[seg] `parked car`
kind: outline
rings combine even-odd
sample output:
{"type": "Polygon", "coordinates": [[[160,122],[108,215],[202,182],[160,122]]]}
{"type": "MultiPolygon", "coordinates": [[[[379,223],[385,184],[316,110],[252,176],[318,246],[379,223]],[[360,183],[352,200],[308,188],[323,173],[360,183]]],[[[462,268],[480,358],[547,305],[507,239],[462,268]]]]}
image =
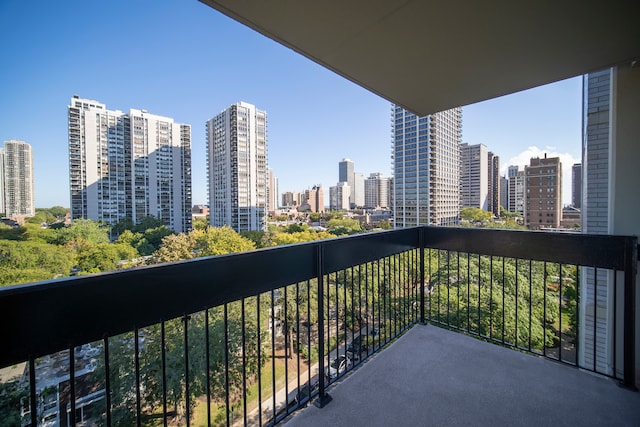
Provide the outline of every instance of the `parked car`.
{"type": "Polygon", "coordinates": [[[330,363],[327,374],[328,380],[338,376],[346,371],[350,366],[351,368],[352,363],[351,359],[343,355],[340,355],[330,363]]]}

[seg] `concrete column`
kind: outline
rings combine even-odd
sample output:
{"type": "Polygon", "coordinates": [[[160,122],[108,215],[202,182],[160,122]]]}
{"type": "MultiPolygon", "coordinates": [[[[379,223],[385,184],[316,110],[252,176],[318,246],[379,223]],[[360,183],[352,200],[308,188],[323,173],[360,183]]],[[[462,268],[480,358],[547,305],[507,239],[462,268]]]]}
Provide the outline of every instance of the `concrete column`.
{"type": "MultiPolygon", "coordinates": [[[[612,90],[611,157],[609,203],[610,209],[609,216],[610,233],[620,235],[631,235],[640,236],[640,61],[634,64],[628,63],[615,67],[612,74],[612,90]]],[[[636,312],[635,325],[635,348],[636,386],[640,385],[640,317],[636,312]]],[[[640,308],[640,292],[638,292],[638,277],[636,277],[636,309],[640,308]]],[[[620,308],[623,301],[619,298],[618,303],[620,308]]],[[[618,353],[622,357],[622,347],[618,353]]],[[[616,341],[622,344],[622,339],[616,341]]]]}

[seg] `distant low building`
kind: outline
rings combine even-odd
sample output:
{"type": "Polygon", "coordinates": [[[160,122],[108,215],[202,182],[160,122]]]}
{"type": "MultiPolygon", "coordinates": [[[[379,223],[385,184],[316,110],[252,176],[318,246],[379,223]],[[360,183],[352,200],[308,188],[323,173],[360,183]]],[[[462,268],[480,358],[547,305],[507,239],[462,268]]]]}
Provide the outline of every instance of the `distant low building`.
{"type": "Polygon", "coordinates": [[[563,208],[562,213],[561,228],[572,229],[580,230],[581,226],[581,210],[573,206],[568,206],[563,208]]]}

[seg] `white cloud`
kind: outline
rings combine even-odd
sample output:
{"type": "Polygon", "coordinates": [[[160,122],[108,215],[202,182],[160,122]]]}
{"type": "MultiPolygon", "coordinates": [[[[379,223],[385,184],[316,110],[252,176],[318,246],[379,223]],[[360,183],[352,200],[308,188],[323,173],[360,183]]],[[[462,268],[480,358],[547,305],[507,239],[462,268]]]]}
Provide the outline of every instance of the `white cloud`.
{"type": "Polygon", "coordinates": [[[520,169],[524,169],[524,165],[529,165],[530,159],[536,157],[543,158],[545,154],[549,157],[559,157],[562,165],[562,195],[563,205],[571,204],[572,166],[577,163],[581,163],[581,159],[575,157],[568,153],[561,153],[556,151],[556,147],[547,146],[543,149],[536,146],[529,146],[527,149],[512,157],[506,162],[502,162],[501,171],[502,176],[507,175],[508,166],[518,165],[520,169]]]}

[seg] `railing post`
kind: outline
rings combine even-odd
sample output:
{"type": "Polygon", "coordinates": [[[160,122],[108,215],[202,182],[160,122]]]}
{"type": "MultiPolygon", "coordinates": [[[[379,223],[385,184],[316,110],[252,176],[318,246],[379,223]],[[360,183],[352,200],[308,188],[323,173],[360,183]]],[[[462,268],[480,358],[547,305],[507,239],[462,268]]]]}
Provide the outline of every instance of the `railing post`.
{"type": "Polygon", "coordinates": [[[424,237],[425,227],[421,226],[419,229],[419,242],[420,264],[420,324],[426,324],[425,313],[425,276],[424,253],[424,237]]]}
{"type": "Polygon", "coordinates": [[[323,257],[324,246],[320,242],[317,247],[317,271],[318,293],[317,303],[318,311],[318,369],[319,395],[313,404],[319,408],[322,408],[332,400],[331,396],[325,392],[324,352],[324,280],[323,257]]]}
{"type": "Polygon", "coordinates": [[[638,256],[638,243],[636,238],[626,241],[624,281],[624,290],[623,345],[624,357],[623,386],[637,391],[635,383],[635,348],[636,296],[635,289],[636,283],[638,256]]]}

